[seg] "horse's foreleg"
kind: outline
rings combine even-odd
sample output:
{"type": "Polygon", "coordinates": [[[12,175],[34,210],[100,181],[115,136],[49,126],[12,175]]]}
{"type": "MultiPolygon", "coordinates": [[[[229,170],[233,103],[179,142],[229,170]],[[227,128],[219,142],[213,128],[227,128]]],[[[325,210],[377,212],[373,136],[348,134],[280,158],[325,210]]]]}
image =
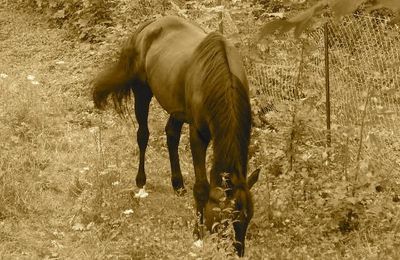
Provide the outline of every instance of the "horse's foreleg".
{"type": "Polygon", "coordinates": [[[165,129],[167,137],[167,144],[169,153],[171,169],[171,174],[172,172],[171,179],[172,185],[175,191],[179,195],[183,195],[186,191],[184,187],[184,184],[180,166],[179,158],[178,149],[181,133],[183,122],[177,120],[171,116],[168,121],[165,129]]]}
{"type": "Polygon", "coordinates": [[[206,157],[206,152],[209,141],[209,138],[205,138],[201,136],[198,131],[195,127],[191,125],[190,128],[190,141],[191,149],[193,160],[195,176],[195,182],[193,192],[196,204],[196,208],[199,219],[199,223],[196,222],[194,233],[200,240],[203,236],[202,228],[203,222],[203,211],[208,200],[209,194],[209,185],[206,174],[206,167],[205,163],[206,157]]]}
{"type": "Polygon", "coordinates": [[[138,172],[136,178],[136,183],[137,187],[142,188],[146,183],[146,177],[144,163],[145,165],[145,153],[147,146],[149,137],[148,120],[149,105],[152,97],[151,91],[148,87],[144,86],[139,86],[134,90],[135,106],[135,115],[138,123],[137,138],[137,142],[139,147],[140,155],[138,172]]]}

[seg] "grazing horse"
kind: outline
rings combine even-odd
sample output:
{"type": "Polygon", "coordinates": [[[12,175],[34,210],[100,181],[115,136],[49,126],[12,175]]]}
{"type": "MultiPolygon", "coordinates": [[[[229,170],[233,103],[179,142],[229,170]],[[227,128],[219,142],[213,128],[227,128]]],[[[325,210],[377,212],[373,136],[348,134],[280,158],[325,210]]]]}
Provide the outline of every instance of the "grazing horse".
{"type": "Polygon", "coordinates": [[[239,256],[244,256],[245,238],[248,225],[253,215],[253,204],[250,189],[258,178],[258,171],[247,176],[248,154],[251,126],[251,109],[249,99],[248,84],[239,52],[220,34],[215,32],[207,34],[197,25],[177,17],[165,17],[141,24],[123,47],[117,62],[98,76],[94,83],[93,97],[96,108],[103,108],[107,102],[107,97],[111,96],[117,112],[123,113],[125,101],[133,93],[136,118],[138,122],[137,139],[140,152],[139,166],[135,184],[140,188],[146,184],[146,177],[144,168],[145,154],[149,136],[148,121],[149,105],[153,95],[170,116],[165,128],[172,175],[172,186],[178,193],[185,190],[179,162],[178,147],[183,123],[188,123],[190,130],[190,144],[194,166],[195,180],[193,191],[200,225],[196,225],[195,234],[202,239],[202,223],[211,230],[214,223],[220,220],[220,216],[212,209],[223,201],[232,201],[227,207],[231,207],[235,237],[235,248],[239,256]],[[213,159],[209,183],[206,171],[206,151],[211,139],[213,143],[213,159]],[[227,176],[227,181],[223,182],[222,174],[227,176]],[[223,183],[227,183],[227,187],[221,190],[223,183]]]}

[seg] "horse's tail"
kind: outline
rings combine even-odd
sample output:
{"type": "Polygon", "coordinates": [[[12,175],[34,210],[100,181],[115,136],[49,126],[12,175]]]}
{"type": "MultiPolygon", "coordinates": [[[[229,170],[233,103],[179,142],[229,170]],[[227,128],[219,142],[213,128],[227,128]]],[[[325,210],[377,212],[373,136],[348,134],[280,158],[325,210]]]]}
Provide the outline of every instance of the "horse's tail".
{"type": "Polygon", "coordinates": [[[115,110],[119,113],[123,113],[124,109],[123,108],[124,101],[128,100],[131,94],[131,90],[133,89],[134,82],[138,75],[138,64],[139,54],[136,48],[136,39],[138,35],[143,29],[145,27],[153,21],[148,21],[139,26],[127,43],[122,49],[118,61],[102,73],[95,79],[93,89],[93,100],[96,108],[104,108],[108,103],[107,99],[111,95],[115,110]]]}
{"type": "Polygon", "coordinates": [[[133,86],[131,81],[134,76],[132,73],[133,71],[130,66],[124,66],[124,60],[132,60],[136,57],[134,56],[130,56],[120,57],[119,61],[108,69],[103,72],[100,76],[98,76],[94,83],[93,94],[93,100],[96,107],[101,109],[104,108],[107,103],[107,98],[111,95],[116,111],[121,112],[122,110],[123,101],[130,97],[131,90],[133,86]]]}

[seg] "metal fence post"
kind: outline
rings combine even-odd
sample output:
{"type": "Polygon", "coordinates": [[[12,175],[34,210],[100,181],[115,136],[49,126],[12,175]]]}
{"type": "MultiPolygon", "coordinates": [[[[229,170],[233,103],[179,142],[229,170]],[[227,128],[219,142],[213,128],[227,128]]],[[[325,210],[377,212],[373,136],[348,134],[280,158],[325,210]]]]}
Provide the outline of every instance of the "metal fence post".
{"type": "MultiPolygon", "coordinates": [[[[222,35],[223,33],[223,11],[222,9],[219,13],[219,31],[222,35]]],[[[222,6],[223,4],[223,0],[218,0],[217,2],[218,6],[222,6]]]]}
{"type": "Polygon", "coordinates": [[[328,23],[325,23],[324,28],[324,40],[325,60],[325,75],[326,105],[326,119],[327,137],[326,135],[327,141],[327,147],[330,148],[331,146],[331,110],[330,95],[330,91],[329,70],[329,58],[328,29],[328,23]]]}

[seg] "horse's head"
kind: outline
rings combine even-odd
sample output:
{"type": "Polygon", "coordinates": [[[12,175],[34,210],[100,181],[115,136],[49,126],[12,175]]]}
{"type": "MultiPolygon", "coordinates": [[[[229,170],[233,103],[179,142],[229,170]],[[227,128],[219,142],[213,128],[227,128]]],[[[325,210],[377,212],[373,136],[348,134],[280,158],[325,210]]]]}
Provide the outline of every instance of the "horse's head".
{"type": "Polygon", "coordinates": [[[226,225],[226,220],[232,220],[235,234],[235,239],[234,246],[239,256],[244,256],[245,240],[248,225],[253,215],[253,203],[250,191],[251,187],[257,182],[259,175],[260,169],[258,169],[250,174],[246,180],[241,180],[234,175],[233,175],[228,179],[226,188],[216,187],[211,188],[209,195],[209,199],[205,207],[204,213],[205,223],[208,230],[215,232],[217,227],[225,223],[226,225]]]}

